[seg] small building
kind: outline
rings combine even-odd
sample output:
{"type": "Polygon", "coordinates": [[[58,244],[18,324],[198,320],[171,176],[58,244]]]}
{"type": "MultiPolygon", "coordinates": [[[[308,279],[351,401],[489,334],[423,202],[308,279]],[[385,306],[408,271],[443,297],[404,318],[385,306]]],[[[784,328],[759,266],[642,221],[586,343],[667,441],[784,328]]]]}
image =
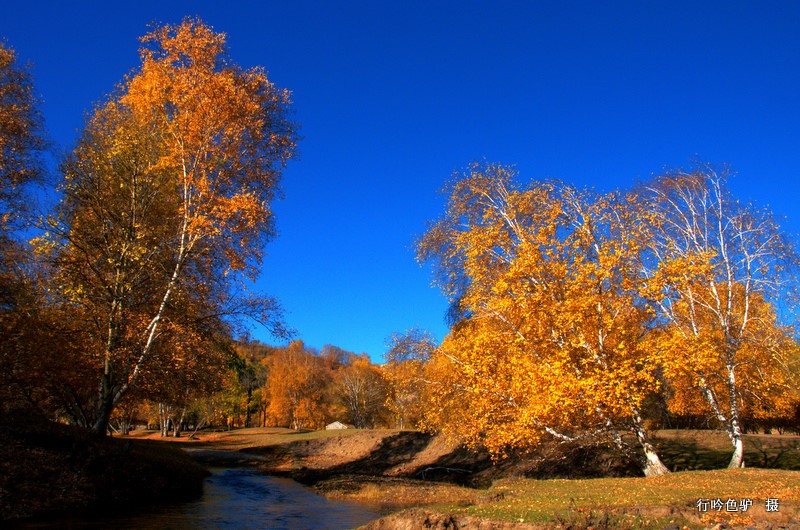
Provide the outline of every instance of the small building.
{"type": "Polygon", "coordinates": [[[352,425],[345,424],[339,421],[335,421],[335,422],[328,424],[325,428],[326,430],[349,429],[356,428],[352,425]]]}

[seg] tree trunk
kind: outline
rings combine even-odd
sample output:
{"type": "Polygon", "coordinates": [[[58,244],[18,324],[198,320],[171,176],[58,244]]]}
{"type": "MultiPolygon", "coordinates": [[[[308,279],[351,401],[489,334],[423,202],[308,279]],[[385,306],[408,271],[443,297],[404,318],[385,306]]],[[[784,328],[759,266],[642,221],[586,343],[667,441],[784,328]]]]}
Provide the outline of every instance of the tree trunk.
{"type": "Polygon", "coordinates": [[[744,458],[744,454],[743,441],[741,435],[734,435],[732,442],[734,447],[734,451],[732,457],[728,466],[728,468],[745,468],[744,458]]]}
{"type": "Polygon", "coordinates": [[[668,474],[670,471],[662,462],[655,449],[651,444],[647,443],[642,445],[646,460],[646,463],[643,470],[646,477],[657,476],[668,474]]]}
{"type": "Polygon", "coordinates": [[[731,396],[730,400],[731,408],[730,416],[726,417],[723,413],[713,392],[702,378],[700,382],[700,387],[716,416],[729,438],[733,446],[734,450],[731,460],[728,466],[730,468],[740,468],[744,467],[744,453],[741,427],[739,421],[738,409],[735,397],[735,379],[732,370],[730,370],[728,384],[731,389],[731,396]]]}
{"type": "Polygon", "coordinates": [[[159,403],[159,415],[160,431],[161,437],[168,437],[172,418],[172,412],[171,407],[163,403],[159,403]]]}
{"type": "Polygon", "coordinates": [[[112,381],[111,364],[109,360],[106,360],[100,384],[95,412],[95,419],[92,428],[93,432],[102,436],[106,436],[109,426],[110,417],[114,407],[114,390],[112,387],[112,381]]]}
{"type": "Polygon", "coordinates": [[[657,476],[668,474],[671,471],[661,461],[656,449],[649,440],[649,436],[642,421],[640,413],[637,409],[632,409],[633,428],[644,454],[645,460],[643,471],[646,477],[657,476]]]}
{"type": "Polygon", "coordinates": [[[181,436],[182,429],[185,416],[186,408],[184,407],[181,412],[180,416],[177,420],[173,422],[173,437],[178,438],[181,436]]]}
{"type": "Polygon", "coordinates": [[[246,392],[245,416],[244,423],[244,427],[246,428],[250,427],[251,417],[251,406],[252,394],[252,390],[248,385],[246,392]]]}
{"type": "MultiPolygon", "coordinates": [[[[732,457],[728,467],[731,468],[744,468],[744,454],[741,425],[739,419],[739,410],[737,398],[737,384],[735,372],[735,366],[732,362],[728,364],[728,380],[730,407],[729,436],[734,449],[732,457]]],[[[728,355],[732,358],[732,354],[728,355]]]]}
{"type": "Polygon", "coordinates": [[[129,435],[130,433],[133,416],[133,412],[129,412],[125,411],[121,416],[119,427],[119,433],[123,435],[129,435]]]}

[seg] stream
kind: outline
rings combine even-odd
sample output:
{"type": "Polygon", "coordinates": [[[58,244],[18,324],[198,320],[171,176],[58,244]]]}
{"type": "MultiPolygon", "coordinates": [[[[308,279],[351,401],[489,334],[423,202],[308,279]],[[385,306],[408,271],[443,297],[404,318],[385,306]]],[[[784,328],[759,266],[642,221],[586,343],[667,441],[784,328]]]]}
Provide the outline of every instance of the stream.
{"type": "MultiPolygon", "coordinates": [[[[56,522],[59,528],[86,529],[108,528],[145,530],[222,529],[330,529],[350,529],[380,518],[380,513],[358,504],[329,500],[290,479],[267,476],[251,468],[210,468],[212,475],[205,479],[203,496],[197,500],[152,508],[145,512],[129,516],[92,518],[92,519],[65,518],[56,522]]],[[[51,522],[45,526],[31,525],[26,528],[51,527],[51,522]]]]}

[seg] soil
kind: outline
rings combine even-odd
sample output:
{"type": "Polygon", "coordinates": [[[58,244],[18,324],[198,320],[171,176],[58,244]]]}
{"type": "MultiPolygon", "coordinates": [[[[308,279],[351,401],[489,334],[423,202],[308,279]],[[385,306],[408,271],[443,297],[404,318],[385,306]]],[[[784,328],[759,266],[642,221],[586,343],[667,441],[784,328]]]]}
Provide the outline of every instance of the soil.
{"type": "Polygon", "coordinates": [[[615,451],[601,448],[573,447],[563,444],[540,447],[536,453],[517,453],[495,463],[486,451],[474,451],[449,442],[445,438],[415,431],[387,430],[349,430],[297,433],[288,429],[272,428],[249,428],[232,431],[199,433],[195,438],[163,438],[151,431],[132,432],[131,437],[176,442],[196,457],[207,462],[214,462],[225,454],[207,451],[237,451],[238,457],[225,456],[227,464],[232,458],[253,463],[270,474],[290,477],[310,485],[336,477],[355,475],[375,477],[398,477],[456,484],[476,488],[487,488],[495,479],[512,476],[523,476],[533,478],[579,478],[642,475],[637,463],[620,457],[615,451]]]}
{"type": "Polygon", "coordinates": [[[207,472],[183,452],[154,442],[99,437],[85,430],[47,421],[34,415],[0,414],[0,523],[55,516],[65,513],[76,514],[137,509],[147,505],[194,498],[202,494],[202,484],[207,472]]]}

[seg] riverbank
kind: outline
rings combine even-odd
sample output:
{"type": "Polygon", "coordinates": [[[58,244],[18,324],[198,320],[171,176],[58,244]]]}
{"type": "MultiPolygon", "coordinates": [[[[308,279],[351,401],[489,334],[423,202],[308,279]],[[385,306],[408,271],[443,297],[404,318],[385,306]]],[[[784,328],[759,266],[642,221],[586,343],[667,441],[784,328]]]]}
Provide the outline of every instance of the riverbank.
{"type": "Polygon", "coordinates": [[[133,439],[101,438],[81,429],[46,421],[30,415],[0,415],[0,522],[8,523],[22,520],[43,519],[64,514],[91,514],[141,509],[147,505],[191,499],[202,494],[202,482],[208,472],[177,447],[148,440],[133,439]]]}
{"type": "Polygon", "coordinates": [[[298,433],[285,429],[247,429],[222,433],[202,433],[197,440],[170,440],[211,462],[216,451],[233,451],[237,460],[273,475],[295,478],[327,497],[367,503],[388,516],[367,526],[370,530],[410,528],[530,529],[551,528],[650,528],[693,529],[716,527],[771,529],[800,527],[800,437],[749,435],[746,440],[750,465],[771,464],[789,469],[704,470],[724,465],[727,449],[719,433],[708,431],[661,432],[655,437],[672,469],[687,470],[657,478],[642,478],[635,466],[601,450],[566,449],[562,446],[543,447],[537,452],[493,464],[486,455],[470,453],[439,438],[411,431],[325,431],[298,433]],[[778,511],[767,511],[767,499],[778,501],[778,511]],[[710,501],[705,512],[697,506],[698,499],[710,501]],[[716,510],[710,502],[720,498],[724,507],[716,510]],[[748,509],[729,510],[728,501],[748,509]]]}

